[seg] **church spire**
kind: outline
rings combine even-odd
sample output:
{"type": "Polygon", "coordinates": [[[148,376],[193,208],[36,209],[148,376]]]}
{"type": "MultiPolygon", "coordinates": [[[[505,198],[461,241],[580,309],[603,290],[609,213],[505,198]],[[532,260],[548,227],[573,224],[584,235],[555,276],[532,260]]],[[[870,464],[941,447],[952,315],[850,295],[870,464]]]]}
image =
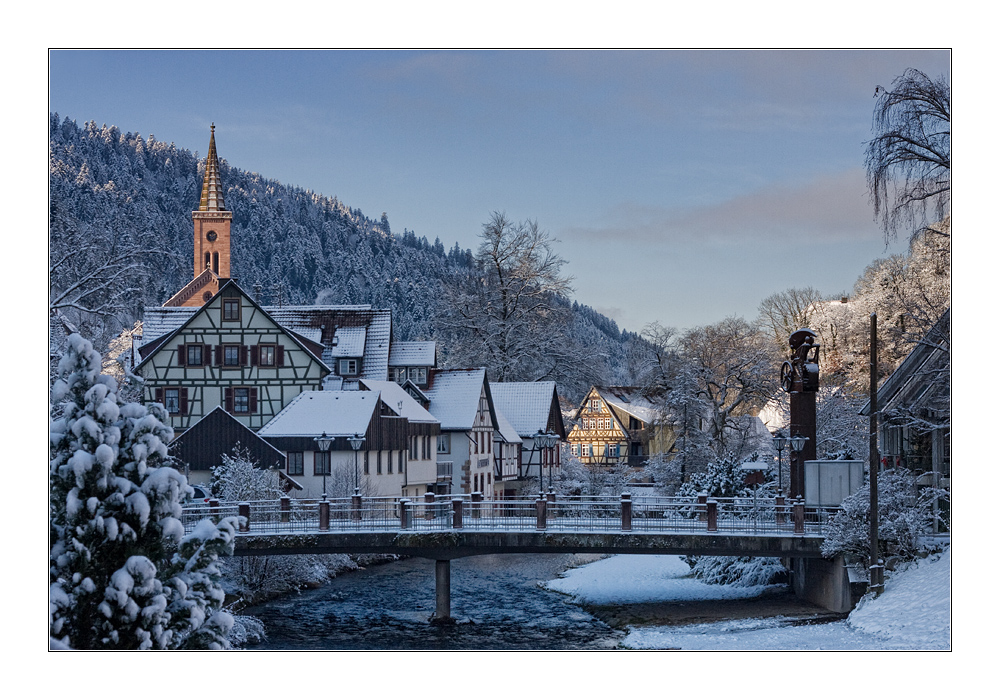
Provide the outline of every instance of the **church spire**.
{"type": "Polygon", "coordinates": [[[210,145],[206,162],[203,185],[199,207],[199,211],[225,211],[223,192],[221,180],[219,162],[217,154],[214,133],[215,126],[213,122],[211,129],[210,145]]]}

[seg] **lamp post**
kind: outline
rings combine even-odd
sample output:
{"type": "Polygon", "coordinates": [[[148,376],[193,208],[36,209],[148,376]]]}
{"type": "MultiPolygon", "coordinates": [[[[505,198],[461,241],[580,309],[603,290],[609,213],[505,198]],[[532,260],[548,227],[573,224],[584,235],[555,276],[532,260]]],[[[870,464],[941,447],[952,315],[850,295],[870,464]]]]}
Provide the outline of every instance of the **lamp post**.
{"type": "MultiPolygon", "coordinates": [[[[805,492],[804,475],[804,467],[802,463],[803,458],[802,453],[809,438],[797,433],[789,439],[790,452],[797,454],[798,473],[800,474],[799,488],[801,490],[797,497],[801,499],[805,492]]],[[[797,496],[793,493],[793,498],[797,496]]]]}
{"type": "Polygon", "coordinates": [[[355,455],[355,469],[354,492],[355,495],[359,495],[358,453],[363,445],[366,438],[355,433],[353,436],[348,438],[351,447],[355,455]]]}
{"type": "MultiPolygon", "coordinates": [[[[558,435],[547,432],[539,436],[542,450],[550,450],[558,444],[559,437],[558,435]]],[[[549,456],[549,490],[552,491],[552,464],[553,460],[551,454],[549,456]]],[[[540,481],[541,479],[541,458],[540,460],[540,481]]]]}
{"type": "Polygon", "coordinates": [[[329,437],[324,431],[320,437],[313,438],[317,444],[317,452],[327,454],[327,463],[324,468],[322,473],[323,479],[323,489],[322,500],[327,501],[326,479],[327,473],[330,468],[330,449],[334,438],[329,437]]]}
{"type": "Polygon", "coordinates": [[[789,439],[779,430],[772,438],[773,443],[778,452],[778,456],[779,462],[778,469],[779,485],[778,494],[780,497],[783,493],[782,474],[782,451],[789,443],[789,439]]]}

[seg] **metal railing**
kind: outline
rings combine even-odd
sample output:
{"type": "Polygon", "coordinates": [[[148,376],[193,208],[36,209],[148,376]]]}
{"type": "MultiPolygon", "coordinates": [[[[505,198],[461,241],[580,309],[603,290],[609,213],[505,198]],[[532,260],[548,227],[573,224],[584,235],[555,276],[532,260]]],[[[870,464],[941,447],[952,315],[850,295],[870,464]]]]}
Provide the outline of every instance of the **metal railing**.
{"type": "Polygon", "coordinates": [[[441,496],[429,493],[419,498],[353,496],[327,500],[282,498],[275,501],[236,502],[212,502],[186,506],[181,514],[186,533],[192,531],[200,519],[239,516],[239,533],[276,534],[296,532],[403,531],[436,531],[458,529],[490,531],[533,531],[542,530],[596,532],[620,531],[627,532],[693,533],[698,532],[755,535],[820,535],[831,516],[841,509],[807,507],[800,501],[786,504],[783,499],[708,498],[705,494],[697,497],[640,497],[633,499],[629,493],[618,497],[561,497],[552,493],[534,498],[486,500],[478,493],[441,496]]]}

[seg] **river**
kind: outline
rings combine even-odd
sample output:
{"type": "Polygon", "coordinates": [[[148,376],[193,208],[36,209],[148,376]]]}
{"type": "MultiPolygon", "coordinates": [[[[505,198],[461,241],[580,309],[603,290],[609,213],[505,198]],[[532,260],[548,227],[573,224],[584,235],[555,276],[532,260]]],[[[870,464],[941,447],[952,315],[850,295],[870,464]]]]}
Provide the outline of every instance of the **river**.
{"type": "Polygon", "coordinates": [[[251,648],[282,650],[417,650],[614,649],[625,634],[605,624],[559,593],[538,586],[557,577],[563,570],[601,558],[590,555],[503,554],[455,559],[451,566],[451,615],[459,622],[451,627],[428,624],[435,607],[435,561],[417,558],[405,559],[343,574],[324,586],[258,605],[244,612],[262,619],[267,628],[267,641],[251,648]]]}

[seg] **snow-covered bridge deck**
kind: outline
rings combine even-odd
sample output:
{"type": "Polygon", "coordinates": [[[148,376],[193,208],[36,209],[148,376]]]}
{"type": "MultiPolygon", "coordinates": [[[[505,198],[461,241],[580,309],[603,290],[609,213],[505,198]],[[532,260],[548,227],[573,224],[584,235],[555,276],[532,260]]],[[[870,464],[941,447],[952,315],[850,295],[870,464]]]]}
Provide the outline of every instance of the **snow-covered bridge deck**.
{"type": "Polygon", "coordinates": [[[629,497],[560,498],[551,493],[544,499],[485,501],[477,494],[436,497],[431,494],[419,500],[356,497],[324,501],[283,499],[265,502],[201,504],[184,508],[185,528],[190,528],[203,517],[241,516],[234,554],[390,553],[431,558],[441,561],[482,554],[509,553],[598,553],[731,555],[736,556],[821,557],[822,528],[833,509],[806,509],[801,503],[785,504],[782,499],[736,499],[629,497]]]}

